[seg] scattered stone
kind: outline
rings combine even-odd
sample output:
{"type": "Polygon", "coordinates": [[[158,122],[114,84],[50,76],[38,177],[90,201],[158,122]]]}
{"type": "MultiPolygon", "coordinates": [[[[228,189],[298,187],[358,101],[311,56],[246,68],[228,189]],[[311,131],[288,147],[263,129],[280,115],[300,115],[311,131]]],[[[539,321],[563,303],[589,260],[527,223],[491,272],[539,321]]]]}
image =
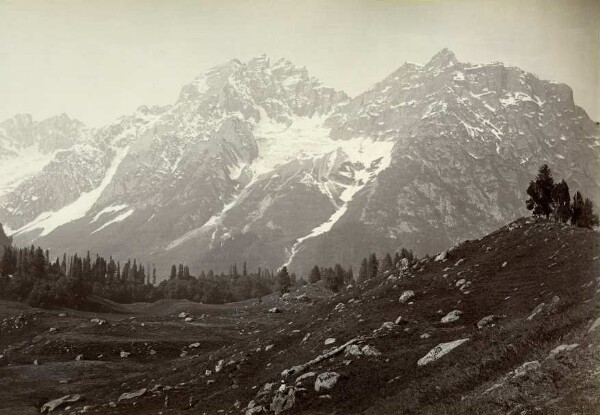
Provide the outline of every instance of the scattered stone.
{"type": "Polygon", "coordinates": [[[58,330],[54,327],[52,327],[49,329],[49,333],[56,333],[57,331],[58,330]]]}
{"type": "Polygon", "coordinates": [[[340,312],[344,310],[345,306],[345,304],[340,302],[341,303],[339,303],[335,306],[334,311],[336,311],[340,312]]]}
{"type": "Polygon", "coordinates": [[[410,290],[406,290],[408,291],[404,291],[400,297],[399,300],[400,303],[404,303],[415,296],[415,295],[414,291],[410,290]]]}
{"type": "Polygon", "coordinates": [[[477,324],[477,328],[482,329],[485,327],[489,325],[494,326],[494,323],[499,320],[506,317],[507,316],[501,315],[490,315],[483,317],[477,324]]]}
{"type": "Polygon", "coordinates": [[[589,333],[595,330],[599,327],[600,327],[600,317],[598,317],[592,324],[588,330],[588,334],[589,333]]]}
{"type": "Polygon", "coordinates": [[[576,343],[574,344],[566,344],[560,345],[553,349],[549,354],[549,358],[553,358],[555,357],[562,352],[567,352],[572,350],[578,347],[580,345],[576,343]]]}
{"type": "Polygon", "coordinates": [[[76,356],[75,360],[77,361],[81,361],[83,359],[83,355],[81,354],[80,354],[76,356]]]}
{"type": "Polygon", "coordinates": [[[421,334],[420,338],[423,339],[427,339],[431,337],[432,336],[428,333],[425,333],[421,334]]]}
{"type": "Polygon", "coordinates": [[[350,345],[345,348],[345,354],[346,356],[350,355],[355,356],[361,356],[362,354],[361,350],[360,349],[358,345],[352,344],[354,345],[350,345]]]}
{"type": "Polygon", "coordinates": [[[82,395],[78,394],[74,394],[72,395],[66,395],[62,397],[48,402],[44,404],[41,408],[40,412],[43,413],[50,412],[56,409],[65,404],[69,403],[73,403],[78,401],[82,399],[82,395]]]}
{"type": "Polygon", "coordinates": [[[184,312],[182,312],[177,316],[180,318],[185,318],[189,316],[188,313],[184,312]]]}
{"type": "Polygon", "coordinates": [[[447,251],[443,251],[435,257],[435,261],[437,262],[444,261],[447,259],[447,251]]]}
{"type": "Polygon", "coordinates": [[[439,344],[428,352],[425,356],[418,360],[417,364],[420,366],[426,365],[440,358],[470,339],[466,338],[450,342],[442,343],[439,344]]]}
{"type": "Polygon", "coordinates": [[[296,385],[297,384],[308,378],[316,376],[316,373],[314,372],[307,372],[307,373],[300,375],[295,381],[296,385]]]}
{"type": "Polygon", "coordinates": [[[275,394],[270,405],[270,410],[277,415],[284,411],[289,409],[293,407],[296,401],[296,397],[295,396],[296,392],[296,388],[292,387],[286,387],[283,384],[283,390],[278,390],[275,394]]]}
{"type": "Polygon", "coordinates": [[[462,313],[462,311],[458,310],[453,310],[444,316],[441,320],[442,323],[448,323],[456,321],[461,317],[459,317],[462,313]]]}
{"type": "Polygon", "coordinates": [[[377,356],[381,355],[381,352],[380,352],[375,348],[369,345],[365,345],[361,350],[362,353],[366,356],[377,356]]]}
{"type": "Polygon", "coordinates": [[[63,313],[59,313],[58,316],[61,317],[67,317],[67,314],[63,313]]]}
{"type": "Polygon", "coordinates": [[[200,344],[199,342],[196,342],[191,344],[187,347],[190,348],[197,348],[201,345],[200,344]]]}
{"type": "Polygon", "coordinates": [[[394,322],[388,321],[383,323],[379,330],[390,330],[394,328],[396,326],[394,322]]]}
{"type": "Polygon", "coordinates": [[[130,352],[122,351],[120,351],[120,357],[122,358],[126,358],[130,356],[131,354],[130,352]]]}
{"type": "Polygon", "coordinates": [[[325,345],[329,345],[332,344],[336,342],[336,339],[334,338],[327,338],[324,343],[325,345]]]}
{"type": "Polygon", "coordinates": [[[541,366],[540,362],[536,360],[534,361],[526,362],[524,363],[514,371],[514,377],[520,377],[525,375],[529,372],[531,371],[538,370],[541,366]]]}
{"type": "Polygon", "coordinates": [[[147,388],[143,388],[136,391],[123,393],[118,399],[118,401],[133,399],[139,397],[143,395],[147,392],[147,388]]]}
{"type": "Polygon", "coordinates": [[[267,345],[265,348],[265,351],[270,351],[274,346],[274,344],[269,344],[271,345],[267,345]]]}
{"type": "Polygon", "coordinates": [[[506,267],[508,263],[507,262],[506,260],[505,263],[504,261],[501,267],[504,268],[506,267]]]}
{"type": "Polygon", "coordinates": [[[402,316],[398,316],[396,320],[395,319],[395,324],[398,325],[404,322],[402,318],[402,316]]]}
{"type": "Polygon", "coordinates": [[[104,320],[99,318],[93,318],[89,321],[92,323],[93,323],[100,325],[104,325],[108,323],[104,320]]]}
{"type": "Polygon", "coordinates": [[[323,390],[328,390],[333,388],[339,380],[340,376],[337,372],[324,372],[317,376],[314,387],[316,392],[323,390]]]}
{"type": "Polygon", "coordinates": [[[270,313],[281,313],[281,311],[278,307],[274,307],[270,309],[267,311],[270,313]]]}
{"type": "Polygon", "coordinates": [[[184,322],[189,323],[194,321],[194,318],[190,317],[186,317],[184,320],[184,322]]]}
{"type": "Polygon", "coordinates": [[[466,279],[463,278],[456,281],[455,286],[458,287],[459,287],[466,283],[466,279]]]}
{"type": "Polygon", "coordinates": [[[218,373],[223,369],[225,361],[222,359],[221,360],[220,359],[215,367],[215,373],[218,373]]]}
{"type": "Polygon", "coordinates": [[[38,360],[36,358],[33,363],[35,366],[38,366],[39,364],[38,360]]]}
{"type": "Polygon", "coordinates": [[[302,341],[302,343],[306,342],[309,339],[311,335],[311,333],[307,333],[304,337],[302,341]]]}
{"type": "Polygon", "coordinates": [[[456,267],[463,263],[465,260],[466,259],[462,258],[460,259],[456,262],[454,266],[456,267]]]}

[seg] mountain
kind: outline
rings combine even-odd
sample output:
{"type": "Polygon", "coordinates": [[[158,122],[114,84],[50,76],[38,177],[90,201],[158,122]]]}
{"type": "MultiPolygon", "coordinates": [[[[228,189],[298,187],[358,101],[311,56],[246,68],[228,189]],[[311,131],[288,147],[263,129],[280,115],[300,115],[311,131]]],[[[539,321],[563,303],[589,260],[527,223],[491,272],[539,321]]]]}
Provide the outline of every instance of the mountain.
{"type": "MultiPolygon", "coordinates": [[[[370,252],[394,251],[405,245],[420,253],[442,250],[460,240],[478,237],[525,212],[524,191],[540,164],[549,163],[557,178],[565,178],[573,190],[578,189],[600,202],[599,127],[574,103],[571,89],[566,85],[538,79],[535,75],[498,63],[476,65],[459,62],[451,51],[442,50],[423,66],[406,63],[367,91],[354,98],[322,84],[303,69],[283,59],[273,62],[263,55],[244,63],[235,59],[208,71],[183,87],[175,103],[165,107],[143,107],[107,126],[91,131],[75,121],[59,130],[39,127],[29,118],[3,122],[2,148],[14,149],[17,141],[44,160],[33,169],[17,173],[0,192],[0,220],[11,228],[17,245],[34,241],[57,252],[74,252],[82,247],[121,259],[135,257],[156,265],[163,275],[173,262],[187,262],[195,272],[201,269],[227,270],[231,264],[246,262],[250,268],[277,268],[285,264],[302,275],[316,263],[326,265],[338,262],[355,265],[370,252]]],[[[25,150],[6,152],[5,159],[17,166],[25,150]]]]}

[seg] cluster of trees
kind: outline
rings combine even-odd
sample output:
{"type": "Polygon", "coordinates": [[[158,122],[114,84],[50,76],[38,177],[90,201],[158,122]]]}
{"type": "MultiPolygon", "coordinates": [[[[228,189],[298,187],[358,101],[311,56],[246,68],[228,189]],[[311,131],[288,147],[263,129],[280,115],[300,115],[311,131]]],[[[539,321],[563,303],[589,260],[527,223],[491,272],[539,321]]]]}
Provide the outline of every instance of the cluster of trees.
{"type": "Polygon", "coordinates": [[[548,218],[552,217],[555,221],[565,223],[569,222],[573,225],[580,227],[590,228],[600,225],[600,221],[598,215],[594,213],[593,202],[588,198],[584,199],[581,193],[577,191],[571,200],[569,188],[564,179],[560,183],[555,183],[550,168],[545,164],[540,167],[535,180],[530,181],[527,191],[528,198],[526,202],[527,209],[532,211],[533,216],[542,216],[548,218]]]}
{"type": "Polygon", "coordinates": [[[359,282],[363,282],[385,274],[397,267],[405,257],[410,264],[414,261],[415,257],[412,251],[402,248],[400,252],[396,252],[393,257],[388,253],[382,258],[381,263],[374,252],[369,257],[362,260],[357,278],[355,278],[352,267],[345,269],[340,264],[336,264],[333,268],[326,268],[315,265],[312,269],[308,277],[308,283],[315,283],[319,281],[323,281],[324,286],[335,292],[339,291],[342,287],[359,282]]]}
{"type": "MultiPolygon", "coordinates": [[[[27,300],[30,304],[38,306],[77,306],[89,295],[94,294],[120,302],[138,301],[147,299],[153,290],[153,286],[150,281],[150,275],[143,266],[129,260],[121,266],[120,262],[98,256],[92,259],[89,253],[84,257],[63,255],[62,260],[58,257],[52,262],[48,251],[39,247],[17,248],[5,247],[0,263],[0,296],[10,299],[27,300]]],[[[152,270],[152,281],[156,283],[156,270],[152,270]]]]}
{"type": "MultiPolygon", "coordinates": [[[[236,266],[232,267],[232,272],[228,275],[203,272],[197,277],[190,275],[189,268],[181,264],[172,268],[171,277],[157,285],[156,268],[138,264],[136,260],[123,263],[98,256],[92,258],[89,253],[84,257],[76,255],[51,260],[49,252],[33,246],[29,248],[16,248],[8,246],[3,249],[3,254],[0,260],[0,298],[23,301],[27,300],[31,305],[44,307],[61,306],[78,307],[88,295],[95,295],[122,303],[141,301],[155,301],[159,299],[186,299],[216,304],[260,297],[270,293],[279,285],[272,271],[259,269],[256,274],[248,274],[245,265],[242,275],[238,274],[236,266]]],[[[291,274],[287,289],[294,283],[296,276],[291,274]]]]}

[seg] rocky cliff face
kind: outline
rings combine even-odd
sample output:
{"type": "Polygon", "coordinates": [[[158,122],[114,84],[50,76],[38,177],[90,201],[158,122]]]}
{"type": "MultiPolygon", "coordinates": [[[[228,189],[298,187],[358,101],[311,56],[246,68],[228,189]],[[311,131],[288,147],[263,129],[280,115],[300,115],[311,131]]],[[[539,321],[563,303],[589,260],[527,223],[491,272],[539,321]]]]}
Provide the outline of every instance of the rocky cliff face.
{"type": "Polygon", "coordinates": [[[573,101],[572,92],[566,85],[540,80],[531,74],[499,64],[479,65],[460,63],[450,51],[443,50],[424,66],[406,64],[361,95],[350,100],[344,93],[323,86],[306,71],[283,59],[273,63],[264,55],[244,63],[234,60],[212,69],[183,87],[175,104],[165,107],[141,108],[111,125],[92,131],[61,116],[44,130],[25,116],[3,123],[0,141],[5,160],[18,160],[17,148],[35,148],[46,164],[0,187],[0,218],[10,226],[20,244],[34,240],[58,251],[88,249],[121,258],[133,256],[155,263],[163,271],[173,262],[187,262],[197,269],[227,270],[232,263],[246,261],[248,266],[275,268],[285,264],[302,273],[313,264],[354,263],[369,252],[393,251],[404,245],[421,253],[440,249],[466,238],[474,238],[524,213],[524,188],[541,163],[548,163],[559,177],[599,201],[598,127],[573,101]]]}

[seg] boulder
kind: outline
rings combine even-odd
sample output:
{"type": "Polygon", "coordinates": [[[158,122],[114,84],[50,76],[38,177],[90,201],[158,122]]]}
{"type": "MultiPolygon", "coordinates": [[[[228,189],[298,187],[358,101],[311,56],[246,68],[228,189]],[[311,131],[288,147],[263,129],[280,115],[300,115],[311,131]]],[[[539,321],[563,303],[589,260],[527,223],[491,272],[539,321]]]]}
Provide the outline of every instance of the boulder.
{"type": "Polygon", "coordinates": [[[362,353],[366,356],[377,356],[381,355],[381,352],[380,352],[375,348],[369,345],[365,345],[361,350],[362,353]]]}
{"type": "Polygon", "coordinates": [[[444,261],[447,259],[447,251],[443,251],[435,257],[435,261],[437,262],[444,261]]]}
{"type": "Polygon", "coordinates": [[[78,401],[82,399],[82,395],[78,394],[71,395],[66,395],[62,397],[48,402],[42,405],[40,412],[43,413],[50,412],[56,409],[65,404],[69,403],[73,403],[78,401]]]}
{"type": "Polygon", "coordinates": [[[319,392],[323,390],[328,390],[333,388],[337,383],[340,377],[339,373],[333,372],[325,372],[318,375],[314,386],[316,392],[319,392]]]}
{"type": "Polygon", "coordinates": [[[454,310],[443,316],[441,320],[442,323],[448,323],[456,321],[461,317],[459,317],[462,313],[462,311],[458,310],[454,310]]]}
{"type": "Polygon", "coordinates": [[[513,375],[515,377],[520,377],[524,376],[528,373],[540,369],[541,365],[539,361],[535,360],[535,361],[526,362],[524,363],[516,369],[514,370],[513,375]]]}
{"type": "Polygon", "coordinates": [[[562,352],[567,352],[572,350],[578,347],[580,345],[576,343],[572,344],[564,344],[560,345],[555,348],[550,352],[548,357],[550,358],[554,358],[555,357],[562,352]]]}
{"type": "Polygon", "coordinates": [[[495,322],[505,317],[506,316],[494,315],[490,315],[483,317],[477,324],[477,328],[482,329],[485,327],[489,325],[493,326],[495,322]]]}
{"type": "Polygon", "coordinates": [[[418,360],[417,364],[420,366],[426,365],[440,358],[470,339],[466,338],[464,339],[456,340],[451,342],[441,343],[429,351],[425,356],[418,360]]]}
{"type": "Polygon", "coordinates": [[[215,367],[215,373],[218,373],[223,369],[225,361],[222,359],[220,360],[219,360],[215,367]]]}
{"type": "Polygon", "coordinates": [[[283,390],[278,390],[275,394],[270,405],[270,410],[276,414],[276,415],[293,407],[296,401],[296,389],[293,387],[286,387],[283,385],[283,390]]]}
{"type": "Polygon", "coordinates": [[[147,392],[147,388],[143,388],[136,391],[123,393],[118,399],[118,401],[133,399],[139,397],[143,395],[147,392]]]}
{"type": "Polygon", "coordinates": [[[399,300],[400,303],[404,303],[415,296],[415,295],[414,291],[410,290],[407,290],[403,292],[400,297],[399,300]]]}
{"type": "Polygon", "coordinates": [[[362,354],[361,350],[358,345],[352,344],[354,345],[350,345],[345,348],[345,354],[348,355],[357,356],[361,356],[362,354]]]}

